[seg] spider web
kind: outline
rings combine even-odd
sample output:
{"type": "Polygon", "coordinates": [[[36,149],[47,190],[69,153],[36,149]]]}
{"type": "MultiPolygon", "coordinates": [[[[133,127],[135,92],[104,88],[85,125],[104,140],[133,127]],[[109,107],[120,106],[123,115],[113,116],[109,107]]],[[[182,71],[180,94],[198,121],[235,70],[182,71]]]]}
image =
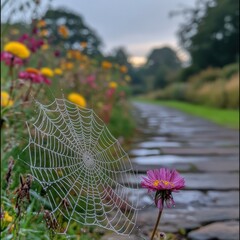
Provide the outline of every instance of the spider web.
{"type": "Polygon", "coordinates": [[[27,151],[29,156],[29,165],[34,179],[38,181],[46,192],[46,196],[51,206],[51,215],[52,219],[57,221],[60,217],[64,219],[65,223],[64,230],[61,232],[65,234],[72,220],[85,225],[96,225],[113,231],[119,234],[129,235],[135,227],[137,217],[138,193],[136,183],[138,180],[136,174],[133,172],[131,163],[126,152],[122,149],[119,143],[111,134],[106,126],[100,118],[95,114],[93,110],[82,108],[64,99],[56,99],[49,105],[43,105],[38,102],[39,110],[37,118],[28,124],[29,136],[29,143],[23,151],[27,151]]]}

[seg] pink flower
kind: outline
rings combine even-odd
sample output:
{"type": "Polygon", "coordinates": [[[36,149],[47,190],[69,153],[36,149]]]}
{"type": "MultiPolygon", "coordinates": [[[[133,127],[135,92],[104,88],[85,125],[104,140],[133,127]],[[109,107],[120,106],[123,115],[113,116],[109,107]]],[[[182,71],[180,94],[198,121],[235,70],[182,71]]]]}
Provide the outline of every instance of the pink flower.
{"type": "Polygon", "coordinates": [[[159,209],[163,209],[164,202],[166,203],[167,207],[170,207],[175,204],[172,196],[172,192],[175,192],[181,189],[185,186],[185,181],[176,170],[172,170],[164,168],[162,168],[160,169],[151,170],[147,171],[147,177],[143,177],[141,184],[142,188],[147,188],[150,192],[152,191],[156,191],[155,199],[155,203],[156,205],[159,209]]]}
{"type": "Polygon", "coordinates": [[[115,88],[110,88],[106,91],[106,95],[109,99],[110,98],[114,95],[115,91],[115,88]]]}
{"type": "Polygon", "coordinates": [[[7,65],[9,66],[20,65],[18,66],[23,65],[24,61],[16,56],[15,56],[12,54],[8,52],[3,51],[2,53],[1,51],[1,61],[2,61],[7,65]]]}
{"type": "Polygon", "coordinates": [[[33,35],[36,35],[38,32],[38,28],[37,27],[33,27],[32,32],[33,35]]]}
{"type": "Polygon", "coordinates": [[[47,78],[44,76],[43,77],[43,82],[48,85],[51,85],[51,80],[47,78]]]}
{"type": "Polygon", "coordinates": [[[93,88],[96,88],[97,86],[95,82],[96,76],[95,75],[91,75],[86,78],[86,82],[93,88]]]}
{"type": "Polygon", "coordinates": [[[32,81],[34,83],[42,83],[43,81],[43,76],[40,75],[40,74],[28,72],[26,71],[22,71],[24,72],[19,72],[18,76],[20,79],[32,81]]]}
{"type": "Polygon", "coordinates": [[[55,50],[54,53],[55,58],[56,57],[60,57],[61,56],[61,52],[59,50],[55,50]]]}
{"type": "Polygon", "coordinates": [[[51,84],[51,80],[41,74],[40,71],[34,68],[27,68],[26,70],[19,73],[18,76],[20,79],[24,80],[28,80],[33,82],[34,83],[44,83],[49,85],[51,84]]]}
{"type": "Polygon", "coordinates": [[[18,40],[19,42],[24,43],[25,43],[32,52],[36,52],[44,43],[45,42],[41,39],[37,39],[33,37],[31,37],[27,34],[23,34],[18,40]]]}

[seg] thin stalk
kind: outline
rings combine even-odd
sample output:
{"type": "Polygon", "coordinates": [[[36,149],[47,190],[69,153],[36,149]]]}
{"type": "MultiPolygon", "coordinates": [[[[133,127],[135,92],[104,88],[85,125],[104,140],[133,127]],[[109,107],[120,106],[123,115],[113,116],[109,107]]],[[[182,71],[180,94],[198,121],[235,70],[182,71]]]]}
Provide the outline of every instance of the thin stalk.
{"type": "Polygon", "coordinates": [[[9,104],[11,98],[12,100],[13,98],[12,94],[13,96],[14,82],[14,67],[13,63],[14,59],[14,58],[11,59],[11,63],[9,67],[9,73],[11,84],[10,82],[9,97],[7,105],[9,104]]]}
{"type": "Polygon", "coordinates": [[[36,92],[35,97],[34,95],[34,99],[36,99],[39,93],[42,89],[43,87],[43,83],[40,83],[40,85],[36,92]]]}
{"type": "Polygon", "coordinates": [[[164,201],[162,198],[162,209],[159,210],[158,216],[154,229],[150,240],[153,240],[158,226],[160,219],[163,211],[163,207],[164,201]]]}
{"type": "Polygon", "coordinates": [[[28,98],[32,88],[32,82],[31,80],[29,87],[25,96],[24,101],[28,101],[28,98]]]}

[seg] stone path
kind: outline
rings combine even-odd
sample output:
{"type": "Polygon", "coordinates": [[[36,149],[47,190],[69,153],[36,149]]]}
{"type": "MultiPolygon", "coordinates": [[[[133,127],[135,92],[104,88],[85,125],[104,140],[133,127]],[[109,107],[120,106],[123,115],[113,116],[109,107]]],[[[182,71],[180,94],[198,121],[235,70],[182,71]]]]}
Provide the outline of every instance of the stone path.
{"type": "MultiPolygon", "coordinates": [[[[172,209],[165,209],[161,221],[161,231],[175,233],[176,239],[183,239],[202,240],[213,239],[234,240],[239,238],[239,131],[224,128],[199,118],[188,115],[176,110],[161,106],[139,103],[134,103],[134,114],[137,121],[138,129],[138,133],[129,152],[134,168],[138,172],[140,177],[145,174],[147,169],[153,169],[163,167],[175,168],[185,177],[186,183],[186,188],[179,193],[174,194],[174,198],[176,203],[176,207],[172,209]]],[[[154,225],[158,213],[145,189],[141,189],[142,193],[141,202],[142,206],[148,206],[139,212],[138,225],[141,230],[141,235],[147,239],[154,225]]],[[[117,239],[141,239],[133,234],[130,238],[118,236],[111,233],[103,237],[104,240],[117,239]]]]}

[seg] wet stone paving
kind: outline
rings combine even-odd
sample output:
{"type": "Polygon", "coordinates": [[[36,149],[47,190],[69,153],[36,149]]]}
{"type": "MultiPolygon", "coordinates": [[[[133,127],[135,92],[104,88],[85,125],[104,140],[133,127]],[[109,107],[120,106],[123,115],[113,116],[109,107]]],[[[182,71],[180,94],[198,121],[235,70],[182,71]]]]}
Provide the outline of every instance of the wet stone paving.
{"type": "MultiPolygon", "coordinates": [[[[177,110],[161,106],[141,103],[134,103],[134,114],[137,121],[138,133],[134,140],[129,154],[133,167],[139,173],[139,179],[146,174],[146,170],[164,167],[177,169],[185,179],[186,183],[186,187],[178,193],[172,193],[176,204],[175,208],[165,209],[162,216],[160,226],[162,232],[169,233],[175,233],[178,239],[206,240],[210,239],[231,240],[235,240],[239,239],[239,131],[226,128],[219,126],[207,121],[181,112],[177,110]],[[181,238],[181,234],[185,236],[181,238]]],[[[152,199],[147,193],[146,189],[140,189],[141,193],[140,204],[142,207],[138,214],[138,219],[137,223],[142,235],[148,239],[157,218],[158,211],[154,205],[152,199]]],[[[103,240],[118,239],[140,239],[134,232],[131,237],[124,237],[111,234],[104,236],[103,240]]]]}

